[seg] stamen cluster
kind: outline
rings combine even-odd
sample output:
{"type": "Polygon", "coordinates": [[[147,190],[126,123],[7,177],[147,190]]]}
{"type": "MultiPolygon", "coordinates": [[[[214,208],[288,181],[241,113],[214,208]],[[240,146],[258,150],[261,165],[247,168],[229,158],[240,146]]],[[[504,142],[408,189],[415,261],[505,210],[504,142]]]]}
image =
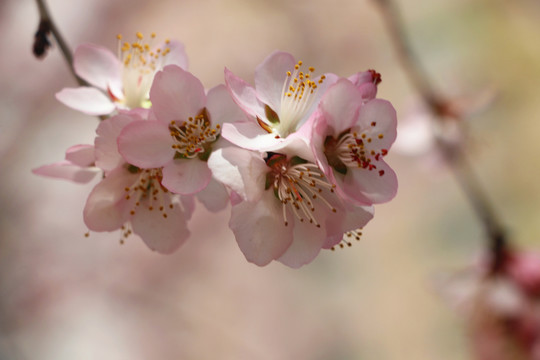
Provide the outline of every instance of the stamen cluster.
{"type": "Polygon", "coordinates": [[[172,146],[180,155],[186,158],[193,158],[202,154],[206,151],[206,146],[216,141],[220,133],[220,124],[216,124],[214,128],[211,127],[207,118],[203,113],[194,118],[190,117],[179,126],[175,120],[170,122],[169,128],[171,137],[173,138],[175,143],[172,146]]]}

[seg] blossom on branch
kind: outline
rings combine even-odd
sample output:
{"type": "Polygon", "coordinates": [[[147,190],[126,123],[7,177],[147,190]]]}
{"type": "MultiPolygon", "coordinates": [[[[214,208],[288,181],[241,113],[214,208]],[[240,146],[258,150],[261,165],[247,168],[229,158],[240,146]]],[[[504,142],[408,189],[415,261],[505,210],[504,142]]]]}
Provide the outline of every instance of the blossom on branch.
{"type": "Polygon", "coordinates": [[[540,255],[523,252],[509,252],[505,256],[502,266],[497,272],[492,272],[486,264],[477,264],[463,271],[440,280],[438,286],[442,295],[465,319],[471,339],[471,343],[475,359],[482,360],[512,360],[516,359],[533,360],[540,360],[540,255]]]}
{"type": "Polygon", "coordinates": [[[373,99],[365,102],[363,94],[356,85],[347,79],[341,79],[330,87],[321,100],[318,113],[315,117],[311,141],[312,150],[317,154],[318,164],[331,182],[336,184],[338,192],[345,198],[364,205],[388,201],[395,196],[397,189],[397,178],[394,172],[386,163],[383,158],[396,138],[396,130],[397,122],[395,110],[389,102],[381,99],[373,99]]]}
{"type": "Polygon", "coordinates": [[[118,56],[102,46],[91,44],[82,44],[74,51],[74,69],[76,74],[91,85],[77,88],[65,88],[55,95],[59,101],[74,109],[90,115],[109,115],[117,109],[131,109],[150,106],[148,95],[155,73],[168,64],[174,64],[186,69],[188,64],[187,56],[182,43],[168,40],[161,44],[153,44],[156,34],[152,34],[149,42],[146,41],[141,33],[137,33],[135,42],[122,42],[122,36],[118,35],[118,56]]]}
{"type": "Polygon", "coordinates": [[[150,98],[152,103],[151,116],[154,120],[147,120],[134,121],[123,130],[118,139],[119,151],[127,162],[142,169],[155,168],[162,168],[162,185],[174,193],[187,195],[196,194],[208,209],[216,211],[222,209],[227,205],[229,196],[223,185],[215,182],[207,165],[207,161],[212,151],[222,146],[225,140],[221,139],[221,129],[224,121],[244,120],[245,116],[233,102],[229,94],[223,85],[213,87],[206,95],[202,83],[193,75],[177,66],[171,65],[157,73],[150,92],[150,98]]]}
{"type": "Polygon", "coordinates": [[[297,138],[278,153],[261,153],[234,147],[229,147],[218,150],[210,156],[209,165],[215,177],[232,189],[232,212],[229,224],[246,259],[260,266],[264,266],[273,260],[277,260],[288,266],[296,268],[311,262],[322,248],[329,249],[341,242],[344,233],[363,227],[373,216],[373,208],[367,207],[353,206],[342,201],[334,190],[334,185],[330,183],[314,161],[314,157],[309,155],[309,146],[304,140],[297,138]]]}

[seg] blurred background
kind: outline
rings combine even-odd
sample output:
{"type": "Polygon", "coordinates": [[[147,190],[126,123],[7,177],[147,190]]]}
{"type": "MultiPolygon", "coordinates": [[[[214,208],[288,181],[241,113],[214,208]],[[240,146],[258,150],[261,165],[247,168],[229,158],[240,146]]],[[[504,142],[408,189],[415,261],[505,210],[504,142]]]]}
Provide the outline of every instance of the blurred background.
{"type": "MultiPolygon", "coordinates": [[[[365,228],[363,239],[351,248],[322,252],[314,262],[296,271],[277,263],[261,268],[246,262],[227,227],[228,213],[210,214],[199,206],[191,223],[192,238],[176,253],[167,257],[151,252],[135,236],[120,246],[120,233],[83,235],[87,230],[82,219],[83,204],[93,185],[79,185],[32,175],[31,168],[62,160],[69,145],[92,143],[98,120],[57,103],[53,95],[64,87],[75,86],[57,47],[40,61],[30,52],[39,17],[34,1],[2,0],[0,4],[0,168],[0,359],[314,359],[426,359],[470,359],[463,323],[434,292],[433,275],[467,266],[485,245],[481,226],[447,168],[422,156],[409,157],[391,151],[387,160],[398,174],[401,189],[393,202],[377,206],[375,219],[365,228]]],[[[190,60],[190,69],[208,88],[223,82],[223,67],[252,82],[254,68],[274,49],[288,51],[320,72],[333,72],[343,76],[371,68],[383,74],[378,96],[393,102],[400,120],[412,116],[418,97],[400,66],[378,8],[369,0],[273,0],[144,1],[140,0],[49,0],[51,14],[71,46],[90,41],[116,50],[116,35],[121,32],[127,39],[137,31],[183,40],[190,60]]],[[[540,3],[534,0],[398,0],[412,45],[437,87],[447,95],[470,98],[487,90],[498,94],[491,106],[469,120],[472,145],[469,150],[473,166],[517,244],[526,249],[539,248],[540,170],[540,118],[540,3]]]]}

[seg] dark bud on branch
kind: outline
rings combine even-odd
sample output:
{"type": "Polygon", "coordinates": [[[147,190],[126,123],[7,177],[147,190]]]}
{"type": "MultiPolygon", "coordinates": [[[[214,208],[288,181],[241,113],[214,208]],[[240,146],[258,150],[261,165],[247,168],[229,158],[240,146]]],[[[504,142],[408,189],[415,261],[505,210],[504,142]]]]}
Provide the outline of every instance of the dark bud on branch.
{"type": "Polygon", "coordinates": [[[51,43],[49,39],[50,31],[51,33],[51,28],[50,24],[48,20],[41,20],[38,29],[35,34],[34,38],[33,49],[33,54],[38,58],[43,58],[46,54],[47,50],[51,47],[51,43]]]}

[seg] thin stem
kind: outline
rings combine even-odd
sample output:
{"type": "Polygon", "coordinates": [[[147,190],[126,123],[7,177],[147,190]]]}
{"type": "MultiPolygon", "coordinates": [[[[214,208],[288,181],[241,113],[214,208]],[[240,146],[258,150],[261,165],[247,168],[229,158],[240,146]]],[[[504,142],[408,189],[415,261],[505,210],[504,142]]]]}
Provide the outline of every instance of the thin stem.
{"type": "Polygon", "coordinates": [[[40,18],[40,23],[46,23],[54,37],[72,74],[75,79],[80,86],[84,86],[89,85],[75,73],[73,65],[73,59],[71,51],[51,17],[44,0],[36,0],[37,5],[39,10],[40,18]]]}
{"type": "Polygon", "coordinates": [[[429,105],[433,109],[440,113],[444,107],[444,103],[432,85],[425,71],[413,52],[405,32],[404,24],[400,13],[392,0],[374,0],[379,6],[383,15],[383,18],[388,28],[391,39],[396,51],[399,55],[398,60],[401,64],[414,87],[418,90],[422,97],[429,105]]]}
{"type": "MultiPolygon", "coordinates": [[[[463,151],[459,145],[451,144],[442,139],[438,139],[438,148],[442,152],[456,179],[484,227],[487,236],[490,241],[490,250],[493,256],[491,270],[495,272],[499,271],[503,265],[508,247],[508,241],[504,227],[496,215],[493,206],[473,171],[463,151]]],[[[431,111],[440,122],[443,116],[451,116],[457,121],[461,121],[461,114],[450,111],[450,103],[436,92],[423,68],[410,47],[399,11],[392,0],[375,0],[379,7],[386,23],[399,59],[412,84],[419,92],[431,111]]]]}

